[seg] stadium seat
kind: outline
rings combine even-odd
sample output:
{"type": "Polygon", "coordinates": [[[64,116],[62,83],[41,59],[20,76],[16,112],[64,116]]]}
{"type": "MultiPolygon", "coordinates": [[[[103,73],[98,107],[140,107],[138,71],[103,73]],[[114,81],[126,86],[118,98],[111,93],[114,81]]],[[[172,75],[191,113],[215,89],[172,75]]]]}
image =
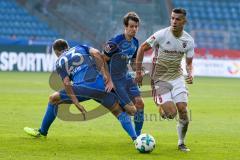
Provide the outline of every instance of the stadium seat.
{"type": "Polygon", "coordinates": [[[49,36],[53,38],[58,37],[58,33],[57,33],[49,28],[47,24],[42,22],[35,17],[30,14],[13,0],[12,1],[0,0],[0,32],[2,36],[0,37],[10,37],[13,35],[15,35],[20,38],[29,38],[29,39],[33,36],[41,36],[45,37],[45,39],[49,40],[49,36]]]}
{"type": "Polygon", "coordinates": [[[203,0],[194,1],[184,0],[173,0],[173,7],[182,7],[186,8],[189,13],[188,15],[189,21],[189,25],[188,29],[192,32],[196,33],[200,30],[200,34],[195,34],[195,37],[197,45],[206,48],[226,48],[240,49],[239,41],[235,40],[239,38],[240,32],[240,24],[239,20],[240,10],[240,1],[234,0],[230,1],[226,0],[220,0],[222,1],[214,0],[209,1],[203,0]],[[207,35],[207,36],[203,34],[204,32],[211,33],[207,35]],[[222,46],[221,43],[225,43],[222,46]],[[221,36],[215,36],[218,35],[223,35],[221,36]],[[226,44],[227,41],[227,46],[226,44]]]}

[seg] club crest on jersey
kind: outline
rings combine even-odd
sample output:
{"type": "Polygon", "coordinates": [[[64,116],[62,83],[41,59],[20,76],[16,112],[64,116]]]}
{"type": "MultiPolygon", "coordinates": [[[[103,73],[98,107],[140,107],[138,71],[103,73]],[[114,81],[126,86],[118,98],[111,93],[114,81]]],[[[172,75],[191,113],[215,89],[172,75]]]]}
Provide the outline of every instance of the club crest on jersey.
{"type": "Polygon", "coordinates": [[[107,43],[104,48],[104,50],[107,54],[108,53],[111,51],[115,51],[117,49],[115,44],[111,43],[107,43]]]}
{"type": "Polygon", "coordinates": [[[109,53],[111,49],[111,48],[109,44],[105,45],[105,49],[104,47],[105,52],[109,53]]]}
{"type": "Polygon", "coordinates": [[[183,42],[182,44],[183,48],[186,48],[187,44],[187,42],[183,42]]]}

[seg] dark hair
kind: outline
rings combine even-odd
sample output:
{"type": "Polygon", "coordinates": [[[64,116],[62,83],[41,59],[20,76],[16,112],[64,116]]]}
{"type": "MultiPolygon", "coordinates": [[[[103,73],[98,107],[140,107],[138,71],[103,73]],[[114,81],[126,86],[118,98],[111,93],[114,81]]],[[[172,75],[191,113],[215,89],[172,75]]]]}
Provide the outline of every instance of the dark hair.
{"type": "Polygon", "coordinates": [[[185,9],[183,8],[175,8],[171,11],[178,14],[182,14],[186,17],[187,14],[185,9]]]}
{"type": "Polygon", "coordinates": [[[139,23],[140,19],[138,15],[136,14],[138,13],[133,12],[129,12],[124,16],[123,21],[123,23],[125,26],[129,26],[128,25],[129,20],[132,20],[138,23],[139,23]]]}
{"type": "Polygon", "coordinates": [[[61,51],[66,50],[64,49],[68,49],[69,46],[68,45],[67,41],[63,39],[58,39],[54,41],[53,45],[53,49],[60,52],[61,51]]]}

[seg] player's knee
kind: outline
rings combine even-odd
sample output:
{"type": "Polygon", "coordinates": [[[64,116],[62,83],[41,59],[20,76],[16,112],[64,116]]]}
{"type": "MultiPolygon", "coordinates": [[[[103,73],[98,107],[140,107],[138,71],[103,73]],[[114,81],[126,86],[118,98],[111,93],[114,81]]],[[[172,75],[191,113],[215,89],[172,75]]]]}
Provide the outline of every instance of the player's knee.
{"type": "Polygon", "coordinates": [[[179,118],[184,120],[188,120],[188,116],[187,105],[186,103],[178,103],[177,105],[179,116],[179,118]]]}
{"type": "Polygon", "coordinates": [[[183,110],[178,110],[179,116],[179,118],[184,120],[188,120],[188,114],[187,109],[181,109],[183,110]]]}
{"type": "Polygon", "coordinates": [[[128,107],[127,111],[126,109],[127,113],[131,116],[134,116],[137,111],[138,110],[134,107],[136,106],[130,106],[132,107],[128,107]]]}
{"type": "Polygon", "coordinates": [[[177,110],[173,102],[167,102],[162,105],[163,112],[164,110],[165,116],[169,119],[174,119],[175,118],[177,114],[177,110]]]}
{"type": "Polygon", "coordinates": [[[53,93],[53,94],[49,96],[49,102],[53,104],[56,104],[58,100],[58,94],[57,93],[53,93]]]}
{"type": "Polygon", "coordinates": [[[122,111],[122,110],[119,104],[117,103],[115,103],[113,107],[111,109],[112,114],[117,117],[122,111]]]}
{"type": "Polygon", "coordinates": [[[173,111],[171,112],[165,113],[165,116],[169,119],[174,119],[176,117],[177,113],[177,111],[173,111]]]}
{"type": "Polygon", "coordinates": [[[144,103],[142,99],[138,99],[137,101],[136,99],[135,105],[137,109],[144,109],[144,103]]]}
{"type": "Polygon", "coordinates": [[[49,102],[53,104],[54,102],[54,95],[50,95],[49,98],[49,102]]]}
{"type": "Polygon", "coordinates": [[[176,104],[179,111],[184,110],[186,110],[187,106],[187,103],[183,102],[179,102],[176,104]]]}

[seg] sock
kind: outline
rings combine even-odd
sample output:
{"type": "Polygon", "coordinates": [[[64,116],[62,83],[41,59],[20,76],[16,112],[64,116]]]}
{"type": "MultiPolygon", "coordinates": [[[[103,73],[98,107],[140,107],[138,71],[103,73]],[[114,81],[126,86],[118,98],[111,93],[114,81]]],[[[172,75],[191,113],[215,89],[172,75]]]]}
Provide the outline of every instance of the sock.
{"type": "Polygon", "coordinates": [[[133,140],[135,140],[137,137],[136,133],[133,127],[130,116],[125,112],[123,112],[118,116],[118,120],[119,120],[121,124],[124,129],[132,139],[133,140]]]}
{"type": "Polygon", "coordinates": [[[141,110],[137,110],[136,115],[135,113],[134,118],[135,130],[138,137],[141,133],[141,131],[143,126],[144,120],[144,112],[141,108],[141,110]]]}
{"type": "Polygon", "coordinates": [[[178,145],[183,144],[184,144],[184,141],[188,127],[189,122],[190,121],[186,120],[179,119],[178,126],[177,124],[178,139],[178,145]]]}
{"type": "Polygon", "coordinates": [[[50,103],[48,103],[47,109],[41,125],[41,129],[40,127],[39,131],[41,134],[46,136],[48,133],[49,128],[55,119],[57,114],[58,108],[59,107],[50,103]]]}

